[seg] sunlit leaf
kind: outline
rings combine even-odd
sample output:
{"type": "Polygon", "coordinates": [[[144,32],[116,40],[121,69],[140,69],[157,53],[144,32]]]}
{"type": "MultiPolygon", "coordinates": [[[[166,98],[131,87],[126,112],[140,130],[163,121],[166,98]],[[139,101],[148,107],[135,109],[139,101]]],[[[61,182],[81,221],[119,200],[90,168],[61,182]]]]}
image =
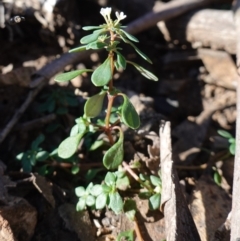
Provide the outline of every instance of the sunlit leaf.
{"type": "Polygon", "coordinates": [[[106,45],[107,47],[107,44],[103,42],[97,41],[93,41],[95,42],[89,43],[86,47],[86,49],[101,49],[105,47],[106,45]]]}
{"type": "Polygon", "coordinates": [[[73,71],[60,74],[56,76],[54,80],[58,82],[66,82],[73,79],[74,78],[86,72],[91,72],[94,70],[88,69],[84,69],[80,70],[77,70],[73,71]]]}
{"type": "Polygon", "coordinates": [[[161,195],[158,193],[150,197],[149,202],[149,207],[151,210],[155,210],[159,208],[160,206],[161,199],[161,195]]]}
{"type": "Polygon", "coordinates": [[[76,211],[83,211],[85,209],[86,205],[86,200],[84,198],[80,198],[76,206],[76,211]]]}
{"type": "Polygon", "coordinates": [[[70,50],[69,49],[69,53],[72,53],[84,51],[86,50],[86,45],[82,45],[84,46],[81,46],[74,48],[70,50]]]}
{"type": "Polygon", "coordinates": [[[66,159],[70,157],[75,153],[77,149],[81,139],[83,136],[83,134],[79,134],[75,136],[71,136],[67,138],[62,142],[58,148],[58,154],[60,158],[66,159]]]}
{"type": "Polygon", "coordinates": [[[119,31],[122,32],[124,34],[125,34],[126,37],[130,40],[135,42],[139,42],[139,40],[134,36],[130,34],[122,29],[119,31]]]}
{"type": "Polygon", "coordinates": [[[99,115],[102,109],[104,98],[105,97],[107,92],[103,91],[89,98],[86,102],[84,108],[84,112],[87,117],[92,118],[93,118],[99,115]]]}
{"type": "Polygon", "coordinates": [[[160,178],[156,176],[150,175],[150,179],[152,184],[155,186],[157,186],[161,185],[161,179],[160,178]]]}
{"type": "Polygon", "coordinates": [[[103,191],[102,186],[99,184],[94,185],[91,189],[90,192],[93,196],[96,196],[100,195],[103,191]]]}
{"type": "Polygon", "coordinates": [[[129,63],[133,65],[142,75],[148,79],[155,81],[158,81],[158,77],[156,76],[152,73],[141,66],[133,62],[129,61],[126,62],[129,63]]]}
{"type": "Polygon", "coordinates": [[[80,187],[75,188],[75,192],[76,196],[81,197],[85,195],[85,191],[86,192],[84,187],[80,186],[80,187]]]}
{"type": "Polygon", "coordinates": [[[111,193],[109,194],[110,200],[109,207],[112,209],[115,214],[119,214],[123,209],[123,202],[122,198],[118,192],[113,192],[115,193],[111,193]]]}
{"type": "Polygon", "coordinates": [[[118,189],[124,191],[129,187],[130,183],[129,178],[127,176],[123,176],[125,177],[119,178],[117,179],[116,186],[118,189]]]}
{"type": "Polygon", "coordinates": [[[101,33],[104,31],[102,30],[97,30],[92,33],[92,34],[84,36],[85,37],[81,38],[80,42],[83,44],[86,44],[96,41],[101,33]]]}
{"type": "Polygon", "coordinates": [[[41,162],[47,160],[49,156],[49,153],[46,151],[41,151],[37,153],[36,156],[36,160],[37,162],[41,162]]]}
{"type": "Polygon", "coordinates": [[[123,159],[124,152],[123,151],[123,134],[120,130],[120,136],[117,142],[110,148],[108,150],[105,154],[103,158],[103,162],[104,166],[108,169],[117,169],[118,167],[121,163],[123,159]]]}
{"type": "Polygon", "coordinates": [[[82,29],[86,31],[98,29],[103,27],[101,26],[84,26],[82,29]]]}
{"type": "Polygon", "coordinates": [[[102,193],[98,196],[97,196],[95,204],[96,208],[97,209],[102,209],[106,206],[107,202],[107,195],[108,194],[102,193]]]}
{"type": "Polygon", "coordinates": [[[117,178],[116,177],[115,173],[109,172],[108,172],[105,177],[104,179],[105,183],[109,186],[111,186],[115,184],[117,178]]]}
{"type": "Polygon", "coordinates": [[[95,204],[95,197],[91,195],[88,195],[86,199],[86,205],[91,207],[92,206],[95,204]]]}
{"type": "Polygon", "coordinates": [[[219,130],[217,131],[220,136],[227,138],[233,138],[233,136],[228,132],[224,130],[219,130]]]}
{"type": "Polygon", "coordinates": [[[103,86],[107,84],[112,78],[111,63],[111,59],[109,56],[104,62],[104,63],[99,66],[99,67],[95,69],[91,77],[91,79],[94,85],[97,86],[103,86]]]}
{"type": "Polygon", "coordinates": [[[128,98],[125,94],[122,94],[124,101],[122,105],[121,113],[121,117],[124,124],[133,129],[137,129],[140,125],[140,120],[139,116],[134,107],[128,98]]]}

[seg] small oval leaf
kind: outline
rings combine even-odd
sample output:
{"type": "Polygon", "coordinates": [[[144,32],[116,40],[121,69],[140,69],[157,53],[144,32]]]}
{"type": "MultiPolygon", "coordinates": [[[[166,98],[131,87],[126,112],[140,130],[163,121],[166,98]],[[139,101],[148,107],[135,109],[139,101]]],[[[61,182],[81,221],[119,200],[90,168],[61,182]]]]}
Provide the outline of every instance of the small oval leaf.
{"type": "Polygon", "coordinates": [[[95,42],[89,43],[86,47],[86,49],[101,49],[105,47],[106,45],[107,47],[106,43],[97,41],[93,41],[95,42]]]}
{"type": "Polygon", "coordinates": [[[118,67],[122,68],[123,69],[127,68],[126,67],[126,60],[124,56],[118,52],[116,52],[117,54],[117,63],[118,67]]]}
{"type": "Polygon", "coordinates": [[[99,115],[102,109],[104,98],[107,92],[103,91],[89,98],[86,102],[84,108],[84,112],[86,116],[86,117],[93,118],[99,115]]]}
{"type": "Polygon", "coordinates": [[[106,206],[107,202],[107,194],[103,193],[101,194],[96,198],[96,202],[95,203],[96,209],[102,209],[106,206]]]}
{"type": "Polygon", "coordinates": [[[72,53],[84,51],[86,50],[86,45],[82,45],[84,46],[81,46],[74,48],[70,50],[69,49],[69,53],[72,53]]]}
{"type": "Polygon", "coordinates": [[[122,94],[123,98],[124,98],[124,102],[121,109],[121,115],[123,123],[129,127],[133,129],[137,129],[140,125],[140,120],[139,116],[134,107],[128,98],[125,94],[122,94]]]}
{"type": "Polygon", "coordinates": [[[54,80],[58,82],[65,82],[71,80],[76,77],[84,73],[85,72],[91,72],[94,70],[88,69],[84,69],[82,70],[77,70],[65,73],[60,74],[56,76],[54,80]]]}
{"type": "Polygon", "coordinates": [[[139,40],[134,36],[130,34],[122,29],[119,31],[121,32],[130,40],[135,42],[139,42],[139,40]]]}
{"type": "Polygon", "coordinates": [[[159,208],[160,207],[161,199],[161,194],[157,193],[159,194],[155,194],[149,198],[149,206],[150,210],[155,210],[159,208]]]}
{"type": "Polygon", "coordinates": [[[156,76],[152,73],[141,66],[133,62],[129,61],[126,62],[129,63],[133,65],[142,75],[148,79],[155,81],[158,81],[158,77],[156,76]]]}
{"type": "Polygon", "coordinates": [[[97,86],[103,86],[107,84],[112,78],[111,64],[111,60],[109,57],[103,62],[105,63],[101,64],[98,68],[96,68],[91,77],[91,79],[94,85],[97,86]]]}
{"type": "Polygon", "coordinates": [[[92,34],[84,36],[85,37],[81,38],[80,42],[83,44],[86,44],[96,41],[101,33],[104,31],[102,30],[97,30],[92,33],[92,34]]]}
{"type": "Polygon", "coordinates": [[[123,209],[123,202],[122,198],[118,192],[116,192],[109,194],[110,200],[110,202],[109,207],[113,210],[115,214],[119,214],[123,209]]]}
{"type": "Polygon", "coordinates": [[[58,154],[60,158],[66,159],[70,157],[75,153],[77,149],[81,139],[84,133],[83,134],[79,134],[75,136],[72,136],[67,138],[62,142],[58,148],[58,154]]]}
{"type": "Polygon", "coordinates": [[[93,30],[101,28],[101,26],[86,26],[82,28],[82,29],[86,31],[91,30],[93,30]]]}
{"type": "Polygon", "coordinates": [[[123,153],[124,155],[123,148],[123,134],[121,130],[120,132],[120,136],[117,142],[109,149],[108,150],[105,154],[103,158],[103,162],[104,166],[108,169],[117,169],[118,167],[121,163],[123,159],[123,153]]]}

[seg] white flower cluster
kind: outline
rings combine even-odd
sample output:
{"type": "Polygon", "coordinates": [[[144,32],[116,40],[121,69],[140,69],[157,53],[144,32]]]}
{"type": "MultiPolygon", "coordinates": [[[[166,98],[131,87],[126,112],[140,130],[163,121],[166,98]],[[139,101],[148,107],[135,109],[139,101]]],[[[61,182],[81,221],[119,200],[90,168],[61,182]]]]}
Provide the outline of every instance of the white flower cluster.
{"type": "MultiPolygon", "coordinates": [[[[111,23],[112,21],[110,16],[112,9],[109,7],[105,8],[101,8],[100,14],[103,16],[106,22],[107,23],[111,23]]],[[[117,19],[117,23],[118,23],[122,20],[126,18],[126,15],[122,12],[118,13],[120,12],[115,12],[117,19]]]]}

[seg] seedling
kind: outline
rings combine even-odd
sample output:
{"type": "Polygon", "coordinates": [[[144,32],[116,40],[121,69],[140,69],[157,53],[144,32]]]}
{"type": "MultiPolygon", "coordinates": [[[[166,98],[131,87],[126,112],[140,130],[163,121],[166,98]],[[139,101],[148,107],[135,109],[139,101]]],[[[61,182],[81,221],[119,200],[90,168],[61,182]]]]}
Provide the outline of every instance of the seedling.
{"type": "Polygon", "coordinates": [[[223,137],[227,139],[228,139],[229,145],[229,152],[233,155],[235,155],[236,143],[236,141],[234,137],[228,132],[224,130],[218,130],[218,134],[223,137]]]}
{"type": "MultiPolygon", "coordinates": [[[[70,50],[71,53],[92,49],[97,50],[103,49],[107,51],[107,56],[103,63],[95,69],[84,69],[63,73],[55,77],[56,82],[66,82],[86,72],[92,73],[91,78],[93,85],[100,88],[100,92],[92,96],[86,101],[84,108],[84,115],[76,120],[76,124],[73,126],[69,137],[62,141],[58,149],[58,154],[62,159],[70,158],[77,151],[80,142],[88,133],[99,132],[103,132],[108,139],[110,147],[105,153],[103,157],[103,164],[108,171],[102,183],[94,185],[92,182],[86,188],[82,187],[78,187],[74,190],[79,198],[76,210],[80,211],[88,207],[99,209],[107,207],[113,210],[116,214],[124,210],[128,214],[131,219],[134,219],[136,209],[128,208],[129,202],[133,208],[132,201],[124,201],[120,194],[131,186],[128,175],[132,175],[139,184],[139,189],[143,188],[143,196],[149,198],[150,209],[155,209],[159,208],[161,195],[161,181],[159,177],[152,176],[139,178],[128,165],[126,169],[127,164],[122,165],[124,157],[123,142],[124,144],[124,134],[120,124],[124,124],[131,129],[137,129],[140,125],[140,119],[138,114],[127,95],[123,93],[114,86],[113,76],[116,71],[124,70],[130,65],[134,67],[145,77],[151,80],[157,81],[158,79],[155,75],[141,66],[134,62],[126,59],[121,52],[122,48],[121,42],[129,45],[145,60],[149,63],[153,63],[135,44],[139,40],[124,30],[126,26],[122,26],[120,22],[127,17],[123,12],[120,13],[116,12],[116,20],[111,20],[111,8],[102,8],[100,12],[104,18],[106,23],[98,26],[87,26],[82,29],[86,31],[94,31],[90,34],[85,36],[80,40],[81,46],[70,50]],[[99,118],[102,111],[105,98],[107,101],[107,106],[104,119],[99,118]],[[122,99],[122,103],[117,107],[115,101],[117,97],[122,99]],[[119,170],[114,172],[117,168],[119,170]]],[[[128,237],[129,240],[133,240],[131,232],[127,232],[121,236],[128,237]]]]}

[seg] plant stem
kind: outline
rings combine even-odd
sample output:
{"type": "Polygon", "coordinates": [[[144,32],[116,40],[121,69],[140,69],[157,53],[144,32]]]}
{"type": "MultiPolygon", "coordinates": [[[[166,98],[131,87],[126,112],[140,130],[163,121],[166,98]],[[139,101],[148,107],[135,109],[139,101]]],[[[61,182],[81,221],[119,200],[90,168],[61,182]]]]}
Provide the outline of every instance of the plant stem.
{"type": "Polygon", "coordinates": [[[141,235],[140,231],[136,218],[134,218],[134,228],[137,238],[139,241],[143,241],[142,235],[141,235]]]}
{"type": "Polygon", "coordinates": [[[122,164],[124,168],[136,181],[150,192],[154,192],[154,190],[143,182],[137,175],[138,174],[135,174],[128,164],[124,161],[123,160],[122,164]]]}

